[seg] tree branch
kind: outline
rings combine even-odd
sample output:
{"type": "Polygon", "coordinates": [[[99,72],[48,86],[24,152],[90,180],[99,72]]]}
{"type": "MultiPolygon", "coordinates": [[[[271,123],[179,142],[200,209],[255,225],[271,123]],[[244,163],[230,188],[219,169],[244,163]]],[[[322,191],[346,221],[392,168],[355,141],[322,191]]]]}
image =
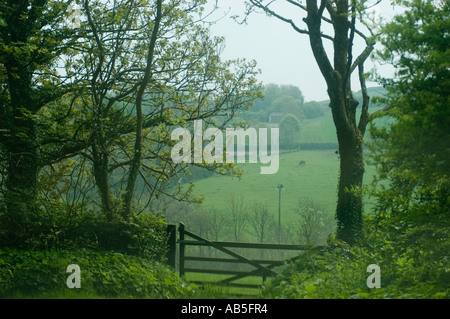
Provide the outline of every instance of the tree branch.
{"type": "Polygon", "coordinates": [[[370,98],[368,95],[366,85],[366,81],[364,73],[364,61],[360,61],[362,62],[358,65],[359,77],[359,78],[361,89],[363,100],[360,118],[358,125],[358,128],[361,133],[361,136],[364,136],[369,118],[368,108],[369,106],[370,98]]]}
{"type": "Polygon", "coordinates": [[[361,54],[359,55],[350,68],[349,74],[352,74],[353,72],[360,64],[365,62],[365,61],[370,55],[374,48],[373,44],[368,44],[361,54]]]}
{"type": "MultiPolygon", "coordinates": [[[[270,15],[275,17],[280,20],[287,23],[297,32],[301,34],[303,34],[310,35],[309,31],[298,27],[292,19],[289,19],[282,16],[269,8],[270,3],[266,5],[264,5],[258,0],[250,0],[251,3],[258,8],[259,8],[263,10],[270,15]]],[[[333,41],[333,37],[321,33],[321,37],[327,39],[331,41],[333,41]]],[[[298,7],[301,7],[300,3],[298,7]]]]}

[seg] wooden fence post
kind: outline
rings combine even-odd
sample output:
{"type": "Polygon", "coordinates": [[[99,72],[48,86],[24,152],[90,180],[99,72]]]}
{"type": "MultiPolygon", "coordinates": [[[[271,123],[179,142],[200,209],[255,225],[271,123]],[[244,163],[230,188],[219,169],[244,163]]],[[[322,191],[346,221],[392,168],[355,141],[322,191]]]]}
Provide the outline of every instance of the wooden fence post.
{"type": "Polygon", "coordinates": [[[176,225],[172,224],[168,224],[167,226],[168,240],[168,249],[166,257],[167,257],[167,264],[175,269],[176,269],[176,225]]]}
{"type": "Polygon", "coordinates": [[[185,236],[185,225],[181,222],[180,221],[179,230],[179,237],[180,241],[179,246],[179,270],[180,276],[184,276],[185,274],[184,260],[185,254],[185,242],[184,244],[185,236]]]}

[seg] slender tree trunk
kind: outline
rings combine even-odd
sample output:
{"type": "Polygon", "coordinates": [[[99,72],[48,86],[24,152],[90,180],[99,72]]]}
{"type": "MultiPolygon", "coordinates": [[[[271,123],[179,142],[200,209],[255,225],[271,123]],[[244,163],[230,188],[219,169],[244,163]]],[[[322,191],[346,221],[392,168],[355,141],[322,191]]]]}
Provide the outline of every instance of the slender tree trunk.
{"type": "Polygon", "coordinates": [[[110,190],[109,185],[109,174],[108,170],[109,166],[108,155],[99,145],[97,141],[92,145],[93,165],[93,170],[95,182],[97,186],[99,193],[101,201],[102,212],[103,212],[108,221],[112,221],[113,217],[113,209],[110,190]]]}
{"type": "Polygon", "coordinates": [[[123,198],[123,205],[122,216],[127,220],[131,215],[131,206],[134,195],[135,186],[142,162],[142,144],[143,122],[143,116],[142,105],[144,94],[152,76],[152,66],[155,48],[162,16],[162,0],[157,0],[157,10],[151,37],[149,43],[147,55],[147,62],[144,77],[137,93],[136,102],[136,125],[135,136],[134,155],[132,160],[127,183],[123,198]]]}

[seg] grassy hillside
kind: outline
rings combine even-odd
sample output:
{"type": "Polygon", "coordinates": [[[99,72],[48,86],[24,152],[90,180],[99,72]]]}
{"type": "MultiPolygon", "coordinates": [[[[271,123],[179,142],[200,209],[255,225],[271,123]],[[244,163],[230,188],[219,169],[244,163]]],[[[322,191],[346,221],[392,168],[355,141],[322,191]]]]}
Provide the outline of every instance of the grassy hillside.
{"type": "MultiPolygon", "coordinates": [[[[277,173],[272,175],[260,175],[260,164],[239,164],[244,173],[242,178],[222,176],[215,176],[195,181],[194,194],[198,196],[203,195],[205,199],[202,205],[205,209],[212,211],[221,211],[226,215],[230,213],[228,201],[229,194],[244,194],[246,205],[250,206],[255,203],[267,203],[270,212],[278,221],[278,207],[279,203],[277,185],[282,183],[284,187],[281,196],[281,214],[282,224],[286,226],[298,222],[298,217],[295,210],[299,200],[307,198],[321,205],[329,218],[334,220],[334,216],[337,198],[337,187],[339,167],[339,160],[333,148],[325,150],[313,150],[281,151],[280,156],[279,169],[277,173]],[[298,165],[301,160],[307,161],[305,165],[298,165]]],[[[328,109],[324,116],[313,119],[301,121],[300,143],[337,143],[335,129],[330,111],[328,109]]],[[[373,167],[366,166],[365,184],[370,183],[375,172],[373,167]]],[[[366,201],[365,211],[370,212],[369,202],[366,201]]],[[[380,107],[371,107],[370,112],[376,111],[380,107]]],[[[264,127],[264,122],[259,124],[264,127]]]]}
{"type": "MultiPolygon", "coordinates": [[[[325,208],[328,215],[333,217],[337,198],[337,188],[339,161],[333,150],[310,150],[306,151],[286,152],[280,153],[280,161],[278,173],[271,175],[260,175],[260,164],[241,164],[244,171],[242,179],[224,176],[216,176],[196,181],[194,191],[195,195],[205,195],[203,206],[205,209],[220,211],[227,213],[229,209],[227,199],[228,195],[233,193],[245,195],[245,203],[249,205],[260,202],[266,202],[271,213],[278,219],[278,191],[275,187],[279,184],[283,184],[284,188],[281,195],[281,207],[282,223],[286,224],[297,221],[298,217],[294,210],[300,198],[310,198],[325,208]],[[299,160],[305,160],[307,164],[299,166],[299,160]]],[[[374,172],[373,167],[367,167],[365,181],[369,183],[374,172]]]]}
{"type": "Polygon", "coordinates": [[[312,119],[308,119],[302,120],[301,124],[300,135],[300,143],[337,143],[336,131],[330,110],[327,110],[324,116],[312,119]]]}
{"type": "Polygon", "coordinates": [[[309,197],[321,202],[328,208],[333,208],[336,198],[337,171],[339,163],[333,151],[302,151],[281,153],[278,173],[271,175],[260,175],[260,164],[243,164],[244,176],[240,179],[231,177],[217,176],[195,182],[195,194],[204,194],[206,199],[203,205],[207,208],[226,209],[226,196],[230,193],[240,193],[245,194],[246,202],[249,204],[266,200],[270,209],[278,212],[278,192],[275,187],[279,184],[283,184],[285,189],[282,193],[282,209],[289,216],[299,197],[309,197]],[[307,165],[299,166],[299,160],[305,160],[307,165]]]}
{"type": "MultiPolygon", "coordinates": [[[[305,119],[301,121],[300,142],[305,143],[337,143],[336,130],[333,121],[332,117],[331,110],[328,108],[324,115],[313,119],[305,119]]],[[[374,106],[369,108],[369,112],[370,114],[377,111],[383,107],[378,106],[374,106]]],[[[377,119],[374,123],[389,123],[388,119],[377,119]]],[[[359,119],[360,109],[357,109],[357,120],[359,119]]],[[[366,134],[366,141],[368,137],[366,134]]]]}

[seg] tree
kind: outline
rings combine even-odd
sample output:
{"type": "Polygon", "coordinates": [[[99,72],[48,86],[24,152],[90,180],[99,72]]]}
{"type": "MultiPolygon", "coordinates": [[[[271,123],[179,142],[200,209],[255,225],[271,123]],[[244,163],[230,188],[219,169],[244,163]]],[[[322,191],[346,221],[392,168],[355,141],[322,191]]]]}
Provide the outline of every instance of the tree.
{"type": "Polygon", "coordinates": [[[252,214],[251,219],[250,217],[249,222],[259,243],[263,243],[267,241],[273,233],[275,222],[273,215],[271,215],[268,208],[267,203],[255,203],[251,206],[252,214]]]}
{"type": "MultiPolygon", "coordinates": [[[[224,39],[212,38],[201,20],[196,20],[203,10],[204,0],[150,2],[125,0],[112,2],[96,1],[84,1],[80,11],[81,23],[77,45],[68,71],[81,79],[85,85],[74,98],[84,114],[79,130],[84,132],[84,148],[80,148],[78,154],[92,163],[93,178],[99,193],[102,211],[110,221],[116,214],[127,220],[132,213],[136,187],[140,186],[147,202],[162,194],[171,186],[171,179],[187,170],[187,163],[174,164],[170,155],[170,146],[174,144],[170,133],[175,127],[188,125],[199,118],[207,124],[222,128],[242,110],[248,108],[259,94],[253,62],[239,61],[222,62],[219,57],[224,39]]],[[[232,165],[204,164],[199,165],[212,170],[221,169],[222,173],[235,173],[232,165]]],[[[178,187],[172,187],[170,195],[185,199],[191,188],[184,192],[178,187]]]]}
{"type": "Polygon", "coordinates": [[[231,223],[233,238],[235,241],[239,241],[242,237],[246,224],[248,217],[246,210],[245,199],[244,194],[230,193],[227,198],[228,206],[230,210],[231,216],[231,223]]]}
{"type": "Polygon", "coordinates": [[[290,148],[294,147],[296,142],[298,142],[298,138],[300,130],[300,122],[296,116],[288,113],[282,119],[280,123],[280,139],[281,137],[280,145],[283,147],[290,148]]]}
{"type": "MultiPolygon", "coordinates": [[[[191,0],[47,1],[34,1],[4,1],[0,3],[0,72],[0,183],[0,191],[2,226],[12,234],[28,235],[27,225],[37,228],[43,224],[34,221],[47,217],[49,226],[63,212],[62,205],[88,200],[79,206],[73,205],[67,217],[81,216],[74,206],[94,211],[100,210],[109,222],[118,217],[127,223],[160,195],[190,201],[192,186],[184,189],[171,183],[190,169],[186,163],[175,164],[169,153],[174,143],[170,133],[175,127],[188,126],[195,120],[202,120],[205,126],[213,125],[221,130],[240,112],[248,108],[261,94],[254,63],[243,60],[223,61],[219,57],[223,49],[224,39],[211,37],[203,17],[205,0],[191,0]],[[69,23],[72,13],[67,6],[77,3],[77,23],[69,23]]],[[[239,170],[231,164],[195,163],[201,167],[224,174],[239,174],[239,170]]],[[[67,218],[67,224],[72,224],[72,218],[67,218]]]]}
{"type": "Polygon", "coordinates": [[[276,7],[278,1],[248,0],[248,14],[255,10],[260,9],[269,15],[289,24],[299,34],[308,36],[313,54],[322,75],[326,82],[333,119],[335,125],[339,145],[340,165],[338,188],[338,199],[336,211],[337,227],[337,238],[350,243],[355,243],[363,234],[362,209],[362,185],[364,172],[363,151],[363,139],[369,119],[368,107],[369,103],[369,98],[367,94],[364,70],[364,63],[373,50],[375,44],[373,31],[365,20],[367,7],[366,1],[349,0],[306,0],[306,4],[293,0],[284,1],[292,6],[292,12],[302,12],[306,14],[301,21],[305,23],[306,27],[301,27],[298,21],[280,14],[276,7]],[[354,70],[358,70],[359,80],[363,95],[363,102],[361,106],[361,114],[358,121],[356,115],[356,110],[358,103],[353,97],[351,87],[351,76],[354,70]],[[365,47],[355,59],[354,44],[357,38],[361,39],[365,47]],[[332,57],[325,48],[324,41],[331,41],[333,48],[332,57]],[[364,34],[360,29],[364,29],[369,35],[364,34]],[[333,35],[328,34],[333,31],[333,35]]]}
{"type": "Polygon", "coordinates": [[[384,47],[378,53],[378,57],[384,62],[393,63],[396,71],[394,78],[381,78],[380,80],[388,90],[388,97],[382,101],[388,105],[380,115],[390,118],[389,125],[375,126],[370,130],[373,137],[371,160],[377,165],[380,179],[387,179],[390,183],[377,191],[378,211],[392,213],[397,217],[416,216],[427,217],[447,216],[450,209],[450,112],[449,105],[450,75],[450,38],[448,32],[450,28],[450,7],[448,1],[415,0],[397,1],[406,7],[406,11],[384,26],[381,41],[384,47]]]}
{"type": "Polygon", "coordinates": [[[316,245],[324,242],[329,234],[330,226],[330,220],[327,218],[326,211],[320,204],[308,198],[300,198],[296,207],[295,206],[295,211],[299,218],[298,235],[302,244],[309,245],[316,245]]]}
{"type": "Polygon", "coordinates": [[[216,241],[217,241],[224,237],[225,232],[226,233],[229,220],[227,216],[221,211],[213,209],[207,211],[207,219],[206,221],[209,232],[210,238],[211,238],[216,241]]]}
{"type": "Polygon", "coordinates": [[[303,105],[303,113],[307,119],[311,119],[322,116],[325,114],[323,107],[317,102],[315,101],[311,101],[306,103],[303,105]]]}
{"type": "Polygon", "coordinates": [[[74,81],[68,81],[67,77],[58,72],[58,63],[68,51],[73,41],[73,32],[66,25],[68,3],[42,0],[32,1],[8,1],[0,2],[0,114],[0,141],[5,178],[2,188],[6,210],[10,220],[10,229],[16,229],[33,214],[36,208],[36,198],[39,169],[42,165],[40,150],[41,145],[36,116],[44,107],[56,101],[72,90],[74,81]]]}
{"type": "Polygon", "coordinates": [[[298,87],[291,85],[287,85],[267,84],[264,88],[264,98],[256,101],[251,111],[263,111],[264,115],[261,121],[267,121],[271,113],[291,113],[295,115],[300,119],[303,117],[302,110],[304,99],[302,92],[298,87]]]}
{"type": "Polygon", "coordinates": [[[303,118],[303,116],[301,104],[299,100],[297,100],[291,96],[287,95],[280,95],[278,98],[273,101],[269,109],[270,110],[269,115],[273,112],[277,113],[288,114],[288,113],[292,114],[298,118],[299,119],[303,118]]]}

